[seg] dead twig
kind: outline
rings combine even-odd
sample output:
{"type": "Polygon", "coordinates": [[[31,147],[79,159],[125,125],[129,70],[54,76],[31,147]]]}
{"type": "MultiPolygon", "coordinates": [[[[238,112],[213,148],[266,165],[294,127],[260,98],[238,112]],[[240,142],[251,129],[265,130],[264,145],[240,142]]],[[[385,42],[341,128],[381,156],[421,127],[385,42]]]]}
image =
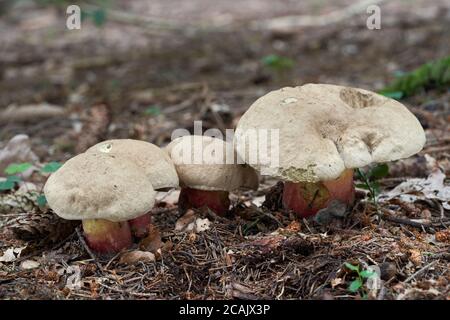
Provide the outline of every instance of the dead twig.
{"type": "Polygon", "coordinates": [[[433,266],[438,263],[438,260],[436,260],[428,264],[410,276],[404,281],[405,284],[411,281],[417,277],[419,275],[423,273],[433,266]]]}

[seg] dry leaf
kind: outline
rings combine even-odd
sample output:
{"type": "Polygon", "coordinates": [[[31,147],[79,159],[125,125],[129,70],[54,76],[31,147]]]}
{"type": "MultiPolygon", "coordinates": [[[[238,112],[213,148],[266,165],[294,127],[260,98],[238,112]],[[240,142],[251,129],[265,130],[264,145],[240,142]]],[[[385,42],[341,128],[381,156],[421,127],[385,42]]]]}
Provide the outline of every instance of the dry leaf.
{"type": "Polygon", "coordinates": [[[25,270],[33,269],[38,267],[40,266],[39,262],[32,260],[25,260],[21,262],[20,267],[25,270]]]}
{"type": "MultiPolygon", "coordinates": [[[[175,225],[175,231],[187,231],[188,226],[194,223],[196,218],[195,213],[193,210],[188,210],[183,216],[178,219],[175,225]]],[[[193,224],[192,227],[190,228],[193,228],[193,224]]]]}
{"type": "Polygon", "coordinates": [[[175,230],[178,231],[188,232],[192,232],[196,233],[205,231],[209,229],[211,224],[211,222],[206,218],[203,219],[196,216],[194,211],[192,210],[188,210],[185,215],[178,219],[175,225],[175,230]]]}
{"type": "Polygon", "coordinates": [[[390,191],[384,194],[380,195],[379,200],[380,202],[387,201],[394,198],[397,198],[405,202],[414,202],[418,200],[436,199],[442,202],[444,208],[449,209],[450,207],[450,186],[445,186],[444,181],[446,177],[444,173],[440,169],[436,168],[432,172],[426,179],[422,179],[418,178],[410,179],[400,184],[390,191]]]}
{"type": "Polygon", "coordinates": [[[342,278],[335,278],[331,280],[331,282],[332,288],[333,288],[343,283],[343,282],[342,278]]]}
{"type": "Polygon", "coordinates": [[[19,258],[22,251],[23,250],[27,247],[25,245],[24,247],[14,248],[10,248],[6,250],[0,258],[0,262],[10,262],[14,261],[18,258],[19,258]]]}
{"type": "Polygon", "coordinates": [[[139,243],[139,247],[141,250],[148,251],[154,253],[163,246],[163,242],[161,241],[161,237],[159,229],[152,225],[150,225],[149,228],[149,235],[141,240],[139,243]]]}
{"type": "MultiPolygon", "coordinates": [[[[38,163],[39,159],[36,155],[31,149],[31,145],[30,140],[28,136],[24,134],[20,134],[15,136],[8,142],[4,148],[0,150],[0,174],[3,173],[7,166],[12,163],[22,163],[26,162],[33,163],[38,163]]],[[[23,178],[28,178],[33,172],[34,168],[31,168],[22,173],[23,178]]]]}
{"type": "Polygon", "coordinates": [[[119,261],[119,263],[130,265],[133,265],[139,262],[154,262],[155,260],[155,256],[152,252],[136,250],[134,251],[123,253],[119,261]]]}

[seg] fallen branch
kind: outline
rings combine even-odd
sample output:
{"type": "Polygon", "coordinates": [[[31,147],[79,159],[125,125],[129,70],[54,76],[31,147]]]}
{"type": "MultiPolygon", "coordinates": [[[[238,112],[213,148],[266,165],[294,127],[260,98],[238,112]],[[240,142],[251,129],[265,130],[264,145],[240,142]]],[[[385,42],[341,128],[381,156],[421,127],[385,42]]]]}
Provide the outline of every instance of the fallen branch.
{"type": "Polygon", "coordinates": [[[409,282],[419,275],[423,273],[430,268],[436,264],[437,264],[438,261],[436,260],[428,264],[410,276],[404,281],[404,283],[408,283],[409,282]]]}
{"type": "Polygon", "coordinates": [[[306,15],[296,15],[279,17],[270,19],[260,20],[253,23],[252,27],[258,30],[263,29],[273,31],[289,31],[304,27],[316,27],[325,26],[338,23],[366,10],[369,5],[377,5],[385,0],[363,0],[350,5],[342,9],[325,14],[316,16],[306,15]]]}

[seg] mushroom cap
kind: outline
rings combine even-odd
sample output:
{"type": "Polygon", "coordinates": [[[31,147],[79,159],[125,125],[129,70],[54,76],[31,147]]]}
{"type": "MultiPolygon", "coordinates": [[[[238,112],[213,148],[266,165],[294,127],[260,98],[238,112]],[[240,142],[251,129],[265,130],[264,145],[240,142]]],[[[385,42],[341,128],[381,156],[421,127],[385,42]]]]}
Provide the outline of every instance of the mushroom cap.
{"type": "Polygon", "coordinates": [[[149,178],[155,190],[178,187],[179,183],[177,173],[170,157],[164,150],[155,145],[145,141],[128,139],[116,139],[101,142],[89,148],[86,152],[91,153],[99,152],[126,158],[134,162],[145,171],[146,176],[149,178]]]}
{"type": "Polygon", "coordinates": [[[207,136],[183,136],[172,141],[166,148],[174,163],[182,186],[201,190],[212,191],[232,191],[240,188],[257,190],[259,183],[259,178],[257,172],[252,168],[244,163],[237,162],[237,158],[232,143],[227,142],[220,139],[207,136]]]}
{"type": "Polygon", "coordinates": [[[156,193],[149,180],[145,178],[144,171],[132,162],[109,154],[99,153],[83,153],[70,159],[59,169],[49,177],[44,187],[44,192],[49,205],[59,217],[70,220],[103,219],[114,221],[123,221],[135,218],[148,212],[154,205],[156,193]]]}
{"type": "Polygon", "coordinates": [[[245,159],[249,159],[248,149],[257,142],[245,138],[245,131],[251,129],[279,129],[278,141],[271,139],[268,143],[268,152],[279,151],[279,163],[275,166],[267,162],[255,161],[249,164],[266,175],[294,182],[315,182],[337,179],[346,168],[358,168],[374,163],[390,161],[408,157],[420,151],[425,143],[425,133],[417,118],[403,105],[397,101],[363,89],[324,84],[308,84],[298,87],[288,87],[273,91],[256,100],[238,122],[235,138],[235,142],[239,155],[245,159]]]}

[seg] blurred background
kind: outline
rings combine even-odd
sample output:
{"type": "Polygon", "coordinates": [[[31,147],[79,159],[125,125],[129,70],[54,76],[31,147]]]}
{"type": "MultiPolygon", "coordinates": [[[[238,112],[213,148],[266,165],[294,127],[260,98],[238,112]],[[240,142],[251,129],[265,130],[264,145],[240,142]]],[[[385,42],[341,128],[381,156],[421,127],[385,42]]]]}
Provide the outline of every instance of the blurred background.
{"type": "Polygon", "coordinates": [[[0,148],[16,134],[29,134],[32,148],[40,159],[63,161],[102,139],[127,137],[146,140],[161,145],[168,143],[173,128],[192,128],[194,120],[203,120],[204,129],[211,127],[222,129],[234,127],[239,117],[255,99],[273,89],[313,82],[349,85],[382,92],[407,104],[426,128],[433,126],[433,137],[441,137],[448,128],[449,106],[448,80],[449,76],[450,12],[450,2],[442,0],[349,1],[295,0],[272,1],[268,0],[232,1],[224,0],[141,0],[77,1],[49,0],[21,1],[1,0],[0,5],[0,148]],[[71,3],[81,7],[81,30],[69,30],[66,26],[67,8],[71,3]],[[381,7],[381,29],[369,30],[365,24],[370,15],[366,10],[371,3],[381,7]],[[431,72],[430,62],[436,70],[431,72]]]}

